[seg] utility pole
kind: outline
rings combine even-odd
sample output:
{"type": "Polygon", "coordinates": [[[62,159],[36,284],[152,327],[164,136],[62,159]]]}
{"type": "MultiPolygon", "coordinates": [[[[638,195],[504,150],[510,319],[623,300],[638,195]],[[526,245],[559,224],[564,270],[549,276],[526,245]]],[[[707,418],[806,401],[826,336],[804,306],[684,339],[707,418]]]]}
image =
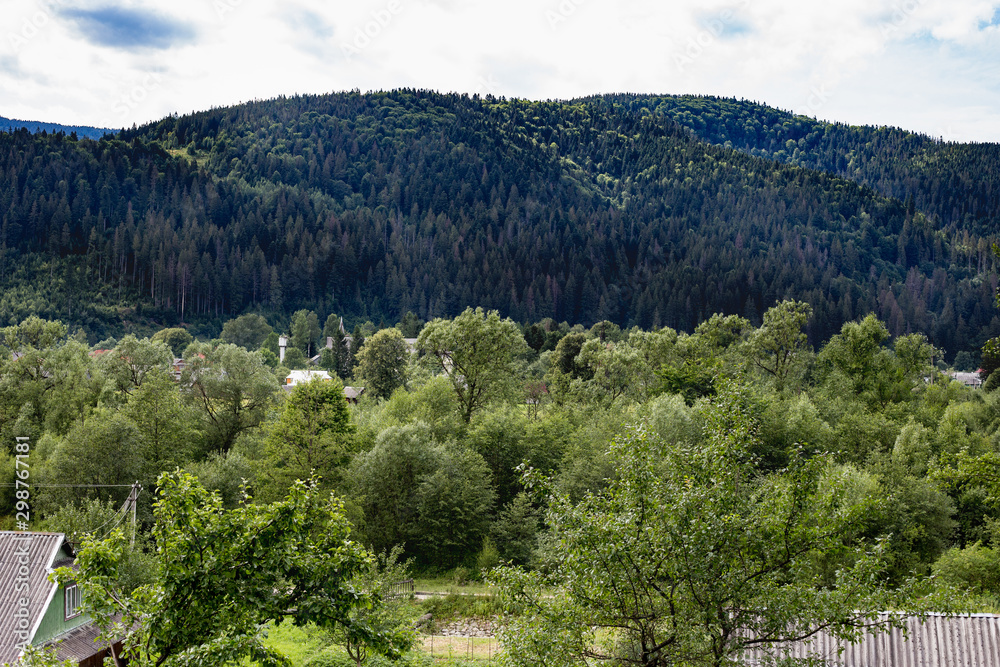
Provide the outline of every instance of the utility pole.
{"type": "Polygon", "coordinates": [[[136,530],[136,512],[138,495],[141,490],[141,485],[136,481],[132,486],[127,500],[126,501],[126,505],[131,504],[131,510],[132,528],[131,537],[131,545],[134,546],[136,530]]]}

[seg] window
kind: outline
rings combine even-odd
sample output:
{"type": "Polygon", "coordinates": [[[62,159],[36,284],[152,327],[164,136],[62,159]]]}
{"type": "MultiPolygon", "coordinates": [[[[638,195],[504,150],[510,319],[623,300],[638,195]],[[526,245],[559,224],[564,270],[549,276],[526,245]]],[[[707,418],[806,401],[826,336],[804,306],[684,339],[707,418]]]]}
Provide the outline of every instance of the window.
{"type": "Polygon", "coordinates": [[[65,608],[64,619],[68,620],[81,614],[79,607],[81,602],[81,592],[76,584],[71,584],[66,587],[64,592],[65,602],[65,608]]]}

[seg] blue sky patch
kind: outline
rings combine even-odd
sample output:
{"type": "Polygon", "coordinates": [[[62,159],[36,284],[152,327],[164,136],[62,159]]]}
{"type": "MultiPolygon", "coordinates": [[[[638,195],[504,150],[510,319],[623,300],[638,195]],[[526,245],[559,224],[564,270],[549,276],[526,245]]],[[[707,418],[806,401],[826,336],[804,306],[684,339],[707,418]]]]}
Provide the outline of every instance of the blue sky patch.
{"type": "Polygon", "coordinates": [[[1000,25],[1000,9],[997,9],[989,21],[980,22],[979,28],[982,29],[992,26],[1000,25]]]}
{"type": "Polygon", "coordinates": [[[110,6],[91,10],[71,8],[61,11],[62,16],[73,22],[77,30],[89,41],[98,45],[127,50],[148,48],[165,49],[177,44],[191,41],[195,35],[195,30],[189,25],[151,11],[141,9],[110,6]]]}
{"type": "Polygon", "coordinates": [[[736,8],[730,9],[725,8],[714,12],[703,12],[697,15],[698,23],[717,38],[726,39],[732,39],[751,34],[755,31],[750,23],[736,8]]]}
{"type": "Polygon", "coordinates": [[[6,73],[12,75],[17,78],[24,78],[24,73],[20,66],[19,60],[16,56],[4,55],[0,55],[0,72],[6,73]]]}
{"type": "Polygon", "coordinates": [[[323,17],[305,8],[299,7],[294,7],[286,15],[285,20],[288,25],[294,29],[302,31],[310,34],[317,39],[324,40],[332,38],[335,32],[334,27],[326,22],[323,17]]]}

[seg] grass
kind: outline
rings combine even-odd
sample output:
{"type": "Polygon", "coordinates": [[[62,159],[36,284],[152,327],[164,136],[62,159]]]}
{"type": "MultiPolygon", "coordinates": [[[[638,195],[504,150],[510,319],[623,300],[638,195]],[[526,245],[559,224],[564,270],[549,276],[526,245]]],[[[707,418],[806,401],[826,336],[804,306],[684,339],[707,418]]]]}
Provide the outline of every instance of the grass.
{"type": "Polygon", "coordinates": [[[446,624],[457,619],[470,618],[489,618],[501,613],[497,599],[492,596],[475,596],[450,594],[424,601],[423,606],[425,610],[433,615],[433,625],[446,624]]]}
{"type": "Polygon", "coordinates": [[[493,661],[499,649],[498,641],[494,638],[451,637],[433,636],[423,636],[419,647],[425,654],[429,655],[437,662],[445,660],[454,660],[493,661]]]}
{"type": "Polygon", "coordinates": [[[444,594],[469,595],[488,595],[494,593],[493,587],[481,582],[469,582],[459,585],[452,576],[446,575],[439,576],[415,578],[414,589],[419,592],[428,592],[444,594]]]}
{"type": "Polygon", "coordinates": [[[267,631],[266,645],[278,650],[290,659],[294,667],[301,667],[313,656],[328,645],[323,632],[312,625],[306,626],[296,626],[287,622],[277,626],[270,626],[267,631]]]}
{"type": "MultiPolygon", "coordinates": [[[[441,592],[443,596],[421,601],[415,600],[406,602],[407,614],[414,621],[426,612],[434,613],[434,620],[446,623],[459,618],[492,616],[496,613],[494,597],[478,597],[490,593],[490,588],[482,584],[458,586],[448,577],[416,579],[415,590],[441,592]]],[[[449,637],[420,635],[410,659],[399,663],[400,667],[427,667],[429,662],[436,666],[457,667],[468,664],[479,665],[492,662],[498,650],[496,638],[449,637]]],[[[322,631],[313,626],[298,627],[288,622],[268,627],[266,644],[287,656],[293,667],[304,667],[310,660],[322,654],[329,655],[330,644],[322,631]]]]}
{"type": "MultiPolygon", "coordinates": [[[[418,639],[410,658],[399,663],[401,667],[422,667],[429,658],[434,665],[459,666],[466,664],[489,663],[494,660],[499,648],[496,638],[445,637],[421,635],[418,639]]],[[[302,667],[328,647],[324,634],[313,626],[297,627],[286,622],[278,626],[268,627],[267,645],[280,651],[290,659],[292,667],[302,667]]],[[[382,664],[377,659],[374,664],[382,664]]]]}
{"type": "Polygon", "coordinates": [[[207,162],[209,157],[208,153],[204,151],[198,151],[194,156],[187,153],[186,147],[183,148],[167,149],[167,152],[172,156],[182,158],[186,160],[193,160],[200,167],[204,166],[207,162]]]}

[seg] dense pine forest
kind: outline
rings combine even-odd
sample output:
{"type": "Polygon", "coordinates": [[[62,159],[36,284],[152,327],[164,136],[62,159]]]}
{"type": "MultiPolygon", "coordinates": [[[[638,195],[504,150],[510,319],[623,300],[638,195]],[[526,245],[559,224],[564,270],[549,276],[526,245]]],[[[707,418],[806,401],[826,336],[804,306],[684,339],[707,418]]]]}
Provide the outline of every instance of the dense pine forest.
{"type": "Polygon", "coordinates": [[[281,324],[299,308],[345,315],[349,327],[364,320],[397,322],[409,311],[424,321],[478,304],[525,323],[542,319],[690,330],[716,312],[739,315],[758,325],[766,309],[784,297],[807,301],[815,311],[807,330],[813,345],[828,339],[846,322],[876,312],[893,336],[922,331],[951,358],[1000,333],[994,302],[994,228],[998,213],[995,145],[951,145],[899,129],[837,126],[744,102],[714,98],[610,96],[563,102],[539,102],[402,91],[279,98],[166,119],[98,140],[20,130],[0,135],[0,322],[14,325],[33,313],[79,326],[92,342],[128,330],[147,332],[178,323],[212,337],[227,319],[254,310],[281,324]]]}

